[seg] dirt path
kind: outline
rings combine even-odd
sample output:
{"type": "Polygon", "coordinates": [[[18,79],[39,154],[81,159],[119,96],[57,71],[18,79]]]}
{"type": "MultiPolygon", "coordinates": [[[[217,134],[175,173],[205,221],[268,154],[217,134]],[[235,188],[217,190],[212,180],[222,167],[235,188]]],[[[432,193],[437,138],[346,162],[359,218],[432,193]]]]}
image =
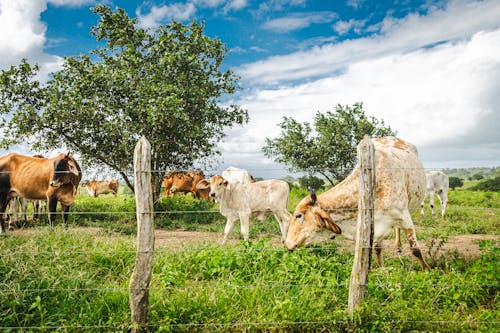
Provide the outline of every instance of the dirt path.
{"type": "MultiPolygon", "coordinates": [[[[206,243],[213,244],[221,244],[223,233],[209,232],[202,232],[177,230],[173,231],[157,229],[155,232],[155,247],[166,247],[174,249],[181,249],[186,247],[190,247],[206,243]]],[[[478,234],[471,234],[467,235],[449,236],[439,252],[457,252],[468,257],[476,257],[480,255],[479,241],[486,240],[493,240],[500,245],[500,236],[496,235],[478,234]]],[[[97,237],[109,237],[109,233],[104,233],[101,228],[78,227],[71,229],[91,234],[97,237]]],[[[352,252],[354,248],[354,243],[338,236],[333,242],[342,250],[352,252]]],[[[418,241],[425,256],[431,247],[434,252],[438,245],[439,239],[434,240],[435,244],[431,246],[432,239],[418,241]]],[[[390,239],[383,242],[384,252],[388,257],[397,255],[393,245],[393,240],[390,239]]],[[[39,228],[24,228],[22,229],[8,232],[18,235],[29,236],[38,232],[39,228]]],[[[276,247],[282,247],[281,238],[277,236],[269,240],[270,245],[276,247]]],[[[408,243],[403,243],[403,255],[411,255],[408,243]]],[[[231,237],[226,244],[230,245],[234,245],[242,240],[231,237]]],[[[255,242],[258,239],[250,239],[255,242]]]]}
{"type": "MultiPolygon", "coordinates": [[[[161,230],[155,230],[155,246],[160,247],[178,248],[206,243],[221,244],[223,234],[212,232],[175,231],[161,230]]],[[[472,257],[476,257],[480,255],[479,241],[484,240],[493,240],[500,243],[500,236],[495,235],[475,234],[466,235],[450,236],[439,251],[452,252],[456,251],[465,256],[472,257]]],[[[340,248],[352,252],[354,247],[353,242],[346,240],[340,237],[333,241],[338,244],[340,248]]],[[[435,240],[435,244],[431,246],[431,240],[424,240],[419,242],[425,255],[431,248],[435,250],[439,243],[439,240],[435,240]]],[[[385,253],[389,255],[397,255],[393,245],[393,240],[385,240],[383,243],[385,253]]],[[[269,241],[272,246],[281,247],[281,239],[277,236],[269,241]]],[[[410,250],[408,244],[403,244],[403,254],[410,255],[410,250]]],[[[229,239],[228,244],[230,245],[242,241],[237,239],[229,239]]]]}

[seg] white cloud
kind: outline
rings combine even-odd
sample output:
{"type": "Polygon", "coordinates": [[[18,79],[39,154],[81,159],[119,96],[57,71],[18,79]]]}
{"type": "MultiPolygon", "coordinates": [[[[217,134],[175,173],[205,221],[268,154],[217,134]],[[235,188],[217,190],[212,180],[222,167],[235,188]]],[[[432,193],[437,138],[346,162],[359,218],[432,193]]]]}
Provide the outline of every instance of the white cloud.
{"type": "Polygon", "coordinates": [[[79,7],[79,6],[91,4],[96,3],[96,0],[47,0],[47,2],[56,6],[62,6],[79,7]]]}
{"type": "Polygon", "coordinates": [[[226,13],[232,10],[237,11],[242,9],[246,7],[248,4],[247,0],[232,0],[228,2],[224,8],[224,12],[226,13]]]}
{"type": "Polygon", "coordinates": [[[442,41],[455,40],[470,38],[476,31],[493,29],[500,26],[500,2],[493,0],[470,3],[466,1],[451,1],[445,9],[431,9],[427,16],[413,14],[399,20],[389,17],[385,19],[383,23],[375,28],[380,32],[370,37],[348,40],[335,44],[330,44],[283,56],[277,56],[243,66],[239,70],[240,75],[245,79],[255,83],[270,84],[290,80],[310,79],[314,77],[333,75],[345,69],[348,64],[366,59],[371,59],[398,52],[407,52],[442,41]]]}
{"type": "Polygon", "coordinates": [[[22,58],[27,58],[29,62],[41,64],[41,76],[45,77],[54,68],[58,69],[62,62],[62,58],[44,53],[43,48],[46,42],[46,25],[41,22],[40,15],[46,8],[46,1],[19,0],[15,1],[7,0],[0,0],[0,69],[5,69],[12,65],[17,65],[22,58]]]}
{"type": "Polygon", "coordinates": [[[313,24],[319,24],[331,22],[333,20],[338,16],[332,12],[316,12],[314,13],[308,13],[292,14],[288,16],[280,18],[270,20],[263,24],[263,28],[269,30],[277,32],[286,32],[300,29],[308,27],[313,24]]]}
{"type": "Polygon", "coordinates": [[[137,8],[136,13],[138,20],[138,26],[142,28],[154,28],[162,24],[166,21],[172,20],[183,21],[190,19],[196,11],[196,9],[193,3],[175,3],[175,4],[159,6],[153,6],[150,11],[146,14],[141,14],[141,7],[137,8]]]}
{"type": "Polygon", "coordinates": [[[374,37],[356,39],[279,57],[272,57],[264,61],[244,66],[239,71],[245,80],[262,84],[277,83],[280,87],[268,89],[254,87],[254,93],[237,102],[249,110],[251,122],[245,131],[239,131],[237,145],[233,146],[230,139],[224,145],[225,155],[238,154],[243,150],[249,155],[253,151],[253,160],[265,160],[260,150],[266,137],[276,137],[281,133],[278,124],[284,116],[291,116],[300,121],[311,121],[317,111],[333,110],[336,104],[349,105],[361,101],[367,114],[383,119],[403,138],[416,144],[426,167],[463,167],[483,165],[490,166],[500,165],[500,109],[500,56],[500,3],[496,1],[471,2],[453,1],[443,10],[432,9],[427,16],[411,15],[401,20],[387,19],[381,33],[374,37]],[[308,83],[291,84],[296,79],[308,79],[308,83]]]}
{"type": "Polygon", "coordinates": [[[356,33],[360,33],[366,22],[365,20],[357,20],[351,19],[348,21],[340,21],[336,22],[333,26],[333,28],[339,35],[343,35],[352,30],[356,33]]]}

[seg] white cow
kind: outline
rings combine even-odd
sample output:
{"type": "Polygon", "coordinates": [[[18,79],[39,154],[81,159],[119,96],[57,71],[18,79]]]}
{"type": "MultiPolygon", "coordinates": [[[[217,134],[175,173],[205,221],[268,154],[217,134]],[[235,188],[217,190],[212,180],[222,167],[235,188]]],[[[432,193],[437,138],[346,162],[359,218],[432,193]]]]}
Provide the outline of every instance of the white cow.
{"type": "MultiPolygon", "coordinates": [[[[394,137],[372,139],[375,149],[375,171],[376,175],[374,213],[374,245],[379,265],[383,266],[381,251],[382,240],[390,234],[393,228],[402,228],[405,232],[413,253],[417,258],[424,269],[430,268],[423,258],[417,240],[414,225],[410,215],[410,209],[419,207],[425,193],[425,174],[415,146],[411,144],[394,137]]],[[[292,218],[285,243],[286,247],[291,250],[301,246],[320,242],[330,239],[336,234],[340,234],[349,239],[354,240],[356,236],[359,192],[359,166],[357,165],[350,175],[339,184],[318,196],[313,192],[302,200],[296,207],[292,218]]]]}
{"type": "Polygon", "coordinates": [[[231,183],[239,182],[244,184],[251,183],[255,182],[254,178],[251,175],[247,170],[234,167],[231,166],[222,172],[221,176],[226,180],[231,183]]]}
{"type": "Polygon", "coordinates": [[[449,178],[447,175],[440,171],[431,171],[426,174],[426,193],[424,199],[421,204],[421,214],[424,215],[424,209],[425,201],[429,196],[430,200],[430,204],[432,215],[434,215],[434,196],[436,193],[438,197],[441,204],[441,217],[444,217],[446,210],[448,200],[449,178]]]}
{"type": "Polygon", "coordinates": [[[227,221],[224,231],[223,245],[226,242],[236,220],[240,219],[241,230],[244,240],[248,240],[249,234],[249,220],[252,213],[268,212],[272,212],[278,221],[282,235],[282,241],[285,240],[291,216],[287,209],[287,205],[289,193],[289,185],[284,181],[274,179],[245,184],[237,182],[231,183],[221,176],[217,175],[210,178],[210,196],[214,198],[219,204],[221,214],[225,216],[227,221]]]}

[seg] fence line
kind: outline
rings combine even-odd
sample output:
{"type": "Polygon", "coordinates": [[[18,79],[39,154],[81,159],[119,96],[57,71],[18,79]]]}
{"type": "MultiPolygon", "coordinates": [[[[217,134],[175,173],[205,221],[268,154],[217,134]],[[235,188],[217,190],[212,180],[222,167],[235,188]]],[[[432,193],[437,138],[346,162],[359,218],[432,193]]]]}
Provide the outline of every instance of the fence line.
{"type": "MultiPolygon", "coordinates": [[[[160,173],[164,174],[169,173],[177,173],[188,172],[202,169],[198,168],[194,168],[192,169],[155,169],[148,171],[141,171],[138,173],[160,173]]],[[[398,167],[396,168],[384,167],[382,168],[378,168],[378,170],[422,170],[422,168],[410,167],[406,168],[398,167]]],[[[248,171],[260,172],[265,171],[286,171],[286,168],[265,168],[261,169],[245,170],[248,171]]],[[[220,174],[226,169],[206,169],[201,171],[203,171],[210,175],[220,174]]],[[[134,169],[126,169],[122,170],[110,170],[116,172],[127,174],[132,176],[134,173],[134,169]]],[[[445,171],[450,168],[430,168],[424,167],[423,170],[426,171],[445,171]]],[[[21,173],[21,171],[0,171],[0,174],[21,173]]],[[[62,174],[71,173],[70,171],[54,171],[58,174],[62,174]]],[[[291,172],[296,174],[299,173],[308,174],[307,172],[291,172]]],[[[495,169],[493,168],[483,168],[486,169],[495,169]]],[[[460,169],[458,168],[451,168],[454,169],[460,169]]]]}
{"type": "MultiPolygon", "coordinates": [[[[338,320],[334,320],[330,321],[294,321],[256,322],[217,323],[203,323],[177,324],[173,323],[157,324],[149,324],[144,326],[149,329],[166,327],[187,328],[224,328],[254,326],[262,326],[291,325],[303,326],[310,325],[340,325],[347,325],[353,322],[338,320]]],[[[426,324],[443,325],[452,324],[459,325],[463,327],[472,327],[480,325],[487,325],[500,326],[500,322],[496,321],[486,321],[446,320],[386,320],[385,323],[392,324],[426,324]]],[[[19,329],[26,330],[46,330],[69,329],[110,329],[114,330],[119,329],[126,329],[130,327],[130,325],[123,325],[119,326],[111,325],[96,325],[82,326],[63,325],[59,326],[51,325],[49,326],[0,326],[0,329],[7,330],[19,329]]]]}
{"type": "MultiPolygon", "coordinates": [[[[109,215],[118,214],[138,214],[134,211],[73,211],[69,210],[66,214],[71,215],[90,215],[111,214],[109,215]]],[[[169,210],[167,211],[155,211],[149,212],[155,214],[163,214],[167,215],[172,214],[199,214],[208,213],[206,214],[220,213],[219,210],[193,210],[189,211],[183,210],[169,210]]],[[[446,212],[453,211],[500,211],[500,207],[455,207],[447,208],[446,212]]],[[[357,211],[357,208],[332,208],[330,209],[323,209],[326,211],[357,211]]],[[[265,212],[271,214],[273,213],[268,210],[257,210],[251,211],[256,213],[265,212]]],[[[408,210],[411,212],[416,212],[421,210],[421,208],[416,208],[408,210]]],[[[33,213],[32,211],[28,211],[28,213],[33,213]]],[[[381,210],[376,208],[373,210],[381,210]]],[[[139,212],[140,215],[143,212],[139,212]]],[[[437,217],[440,219],[442,217],[437,217]]]]}
{"type": "MultiPolygon", "coordinates": [[[[350,282],[346,280],[345,283],[310,284],[277,284],[241,285],[224,285],[216,284],[216,288],[227,289],[251,289],[264,288],[269,289],[292,288],[301,288],[305,287],[312,288],[326,288],[337,287],[348,288],[350,282]]],[[[500,284],[482,283],[368,283],[363,286],[374,288],[389,287],[401,287],[426,286],[438,288],[447,287],[492,287],[499,288],[500,284]]],[[[111,292],[129,292],[129,287],[120,287],[118,288],[42,288],[38,289],[34,288],[14,290],[15,289],[5,289],[0,291],[0,293],[5,293],[14,294],[23,293],[54,292],[58,291],[71,292],[98,292],[102,291],[111,292]]],[[[149,288],[141,288],[141,290],[145,290],[157,292],[162,291],[169,291],[179,289],[184,290],[198,288],[198,285],[192,284],[193,285],[179,286],[170,286],[158,288],[157,287],[149,288]]]]}

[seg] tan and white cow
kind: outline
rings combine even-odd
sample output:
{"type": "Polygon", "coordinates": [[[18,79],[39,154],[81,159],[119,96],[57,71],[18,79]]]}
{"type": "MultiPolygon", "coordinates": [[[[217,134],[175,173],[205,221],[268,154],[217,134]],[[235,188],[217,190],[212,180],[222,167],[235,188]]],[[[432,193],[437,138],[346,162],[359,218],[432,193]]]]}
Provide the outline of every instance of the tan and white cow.
{"type": "MultiPolygon", "coordinates": [[[[374,245],[379,265],[383,266],[381,251],[382,240],[390,234],[393,228],[401,227],[405,232],[413,253],[417,258],[424,269],[430,269],[423,257],[417,241],[414,225],[409,210],[418,208],[424,196],[425,190],[425,174],[415,146],[396,137],[372,138],[375,149],[375,168],[376,178],[374,224],[374,245]]],[[[290,225],[285,243],[286,247],[291,250],[303,245],[313,244],[331,239],[335,234],[340,234],[349,239],[355,240],[356,234],[359,187],[358,164],[350,175],[339,184],[318,196],[314,193],[304,198],[296,207],[290,225]]]]}
{"type": "Polygon", "coordinates": [[[440,171],[431,171],[426,174],[426,193],[424,199],[421,204],[421,214],[424,215],[424,210],[425,200],[429,197],[431,210],[432,215],[434,215],[434,197],[437,193],[441,206],[441,217],[444,217],[446,210],[448,200],[449,178],[447,175],[440,171]]]}
{"type": "Polygon", "coordinates": [[[240,220],[241,232],[245,241],[249,238],[249,220],[252,214],[266,212],[272,212],[278,221],[282,235],[282,241],[284,241],[286,236],[291,216],[287,210],[287,206],[289,193],[289,186],[285,181],[274,179],[245,184],[237,182],[233,183],[229,182],[220,175],[217,175],[210,178],[210,196],[214,198],[219,204],[221,214],[226,217],[227,221],[224,231],[223,245],[227,240],[228,236],[233,229],[235,221],[240,220]]]}
{"type": "Polygon", "coordinates": [[[98,181],[94,180],[90,181],[89,180],[82,182],[81,186],[86,188],[87,193],[91,196],[96,197],[102,194],[106,194],[110,193],[117,197],[118,194],[119,184],[117,180],[103,181],[98,181]]]}

